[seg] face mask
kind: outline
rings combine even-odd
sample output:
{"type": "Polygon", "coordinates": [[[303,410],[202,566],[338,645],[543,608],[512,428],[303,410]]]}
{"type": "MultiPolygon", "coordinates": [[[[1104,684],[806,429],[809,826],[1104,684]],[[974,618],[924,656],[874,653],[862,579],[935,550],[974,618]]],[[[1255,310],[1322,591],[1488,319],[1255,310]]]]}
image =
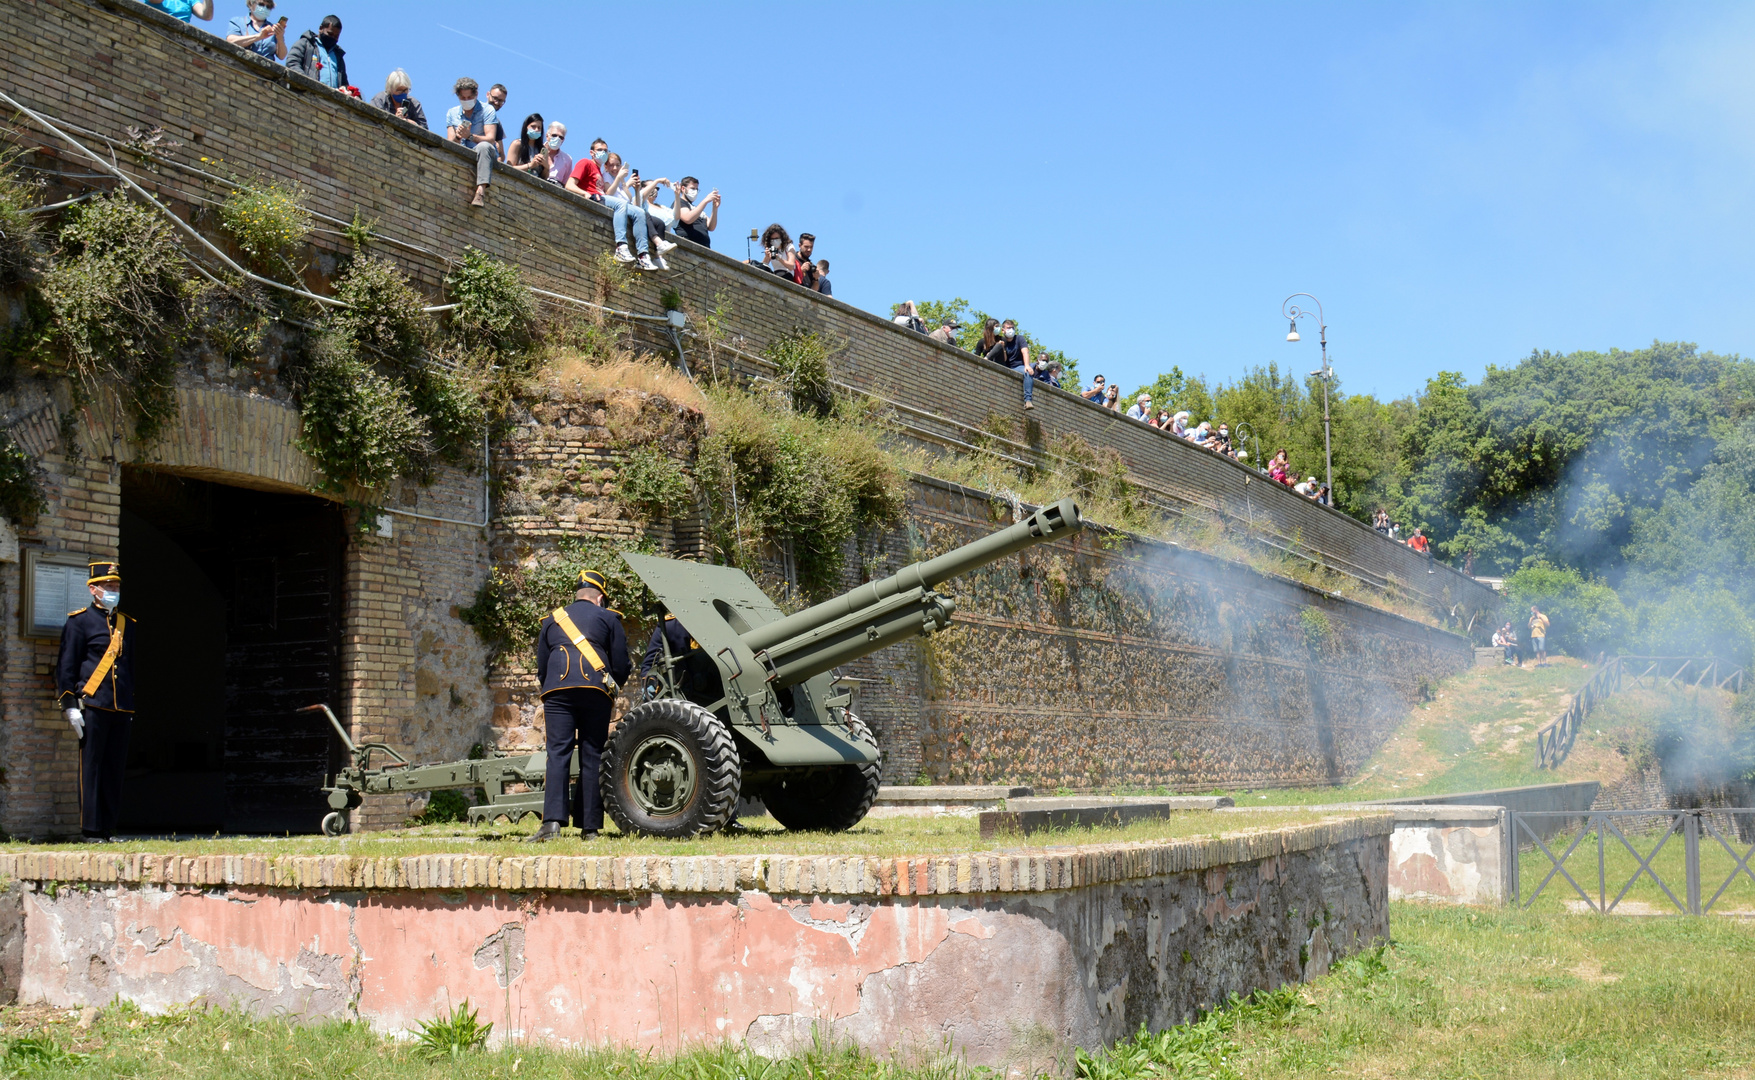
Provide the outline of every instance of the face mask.
{"type": "Polygon", "coordinates": [[[694,201],[698,194],[698,189],[685,189],[682,194],[685,199],[691,202],[694,201]]]}
{"type": "Polygon", "coordinates": [[[562,136],[554,135],[549,135],[546,141],[548,148],[552,150],[558,150],[564,140],[562,136]]]}
{"type": "Polygon", "coordinates": [[[1015,329],[1009,329],[1009,328],[1004,331],[1004,335],[1006,339],[1010,340],[1015,338],[1016,333],[1015,329]]]}
{"type": "Polygon", "coordinates": [[[405,102],[408,96],[408,92],[400,92],[391,94],[391,99],[399,104],[405,102]]]}
{"type": "Polygon", "coordinates": [[[605,163],[608,155],[607,151],[594,151],[591,155],[594,162],[601,166],[605,163]]]}
{"type": "Polygon", "coordinates": [[[273,8],[263,5],[258,5],[253,8],[253,13],[255,18],[264,22],[268,21],[272,12],[273,8]]]}
{"type": "Polygon", "coordinates": [[[99,604],[107,610],[113,610],[119,605],[120,595],[119,589],[110,590],[110,589],[100,591],[99,604]]]}
{"type": "Polygon", "coordinates": [[[331,33],[319,33],[319,41],[326,47],[333,48],[338,39],[338,35],[331,33]]]}
{"type": "Polygon", "coordinates": [[[541,139],[541,132],[540,128],[527,128],[527,135],[532,141],[541,139]]]}

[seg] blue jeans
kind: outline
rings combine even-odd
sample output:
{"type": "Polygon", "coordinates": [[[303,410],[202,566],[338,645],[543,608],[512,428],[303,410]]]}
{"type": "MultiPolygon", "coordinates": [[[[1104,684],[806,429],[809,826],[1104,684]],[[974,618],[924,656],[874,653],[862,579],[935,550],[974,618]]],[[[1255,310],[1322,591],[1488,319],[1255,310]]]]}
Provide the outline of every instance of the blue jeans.
{"type": "Polygon", "coordinates": [[[614,211],[613,225],[616,243],[620,245],[629,243],[628,235],[631,222],[634,236],[634,246],[638,253],[645,254],[649,251],[647,216],[643,208],[632,204],[625,199],[615,196],[602,196],[602,201],[614,211]]]}
{"type": "Polygon", "coordinates": [[[1036,380],[1032,374],[1022,367],[1014,369],[1022,376],[1023,384],[1023,402],[1028,403],[1033,403],[1033,387],[1036,380]]]}

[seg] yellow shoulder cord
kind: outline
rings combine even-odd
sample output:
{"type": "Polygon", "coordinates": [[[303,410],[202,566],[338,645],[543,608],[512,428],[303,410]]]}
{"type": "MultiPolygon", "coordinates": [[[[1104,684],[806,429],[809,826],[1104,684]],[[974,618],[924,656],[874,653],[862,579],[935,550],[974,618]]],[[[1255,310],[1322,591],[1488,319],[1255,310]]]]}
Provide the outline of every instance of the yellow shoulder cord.
{"type": "Polygon", "coordinates": [[[89,697],[95,693],[116,662],[122,647],[125,633],[126,617],[118,612],[116,624],[112,632],[108,646],[81,691],[81,697],[89,697]]]}
{"type": "Polygon", "coordinates": [[[557,608],[552,614],[555,623],[568,637],[584,659],[613,686],[615,680],[606,674],[606,666],[598,653],[572,620],[564,608],[557,608]]]}

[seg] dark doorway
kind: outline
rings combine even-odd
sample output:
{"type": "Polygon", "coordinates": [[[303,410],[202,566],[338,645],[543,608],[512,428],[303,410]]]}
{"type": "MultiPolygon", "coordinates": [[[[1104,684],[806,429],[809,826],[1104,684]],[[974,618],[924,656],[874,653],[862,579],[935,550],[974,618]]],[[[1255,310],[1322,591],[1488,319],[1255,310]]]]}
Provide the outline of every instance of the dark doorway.
{"type": "Polygon", "coordinates": [[[120,827],[126,831],[297,833],[316,831],[327,806],[319,790],[339,748],[325,720],[295,710],[321,701],[339,707],[344,528],[340,506],[312,497],[244,489],[145,469],[123,468],[120,553],[125,579],[123,610],[140,621],[136,650],[136,706],[120,827]]]}

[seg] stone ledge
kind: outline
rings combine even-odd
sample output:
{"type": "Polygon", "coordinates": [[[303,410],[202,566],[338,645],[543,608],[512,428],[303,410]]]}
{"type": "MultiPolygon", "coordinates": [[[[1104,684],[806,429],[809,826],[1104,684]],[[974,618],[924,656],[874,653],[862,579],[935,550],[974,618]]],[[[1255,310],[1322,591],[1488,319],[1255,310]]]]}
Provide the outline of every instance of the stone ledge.
{"type": "Polygon", "coordinates": [[[969,802],[987,802],[1033,796],[1033,788],[1025,786],[989,785],[912,785],[908,786],[882,786],[873,805],[926,803],[937,805],[950,805],[969,802]]]}
{"type": "Polygon", "coordinates": [[[466,889],[725,894],[749,891],[788,894],[883,897],[1055,891],[1245,863],[1392,833],[1395,815],[1380,811],[1222,837],[1001,852],[902,857],[750,855],[744,856],[503,856],[446,854],[401,857],[228,855],[184,856],[137,853],[0,853],[0,877],[19,881],[203,888],[224,887],[367,890],[466,889]]]}
{"type": "MultiPolygon", "coordinates": [[[[1398,826],[1426,823],[1448,826],[1472,825],[1481,826],[1498,826],[1505,808],[1489,805],[1468,806],[1444,804],[1387,805],[1379,803],[1360,803],[1356,804],[1324,804],[1305,808],[1318,813],[1357,813],[1390,812],[1398,826]]],[[[1285,807],[1220,807],[1223,812],[1243,814],[1284,811],[1285,807]]]]}

